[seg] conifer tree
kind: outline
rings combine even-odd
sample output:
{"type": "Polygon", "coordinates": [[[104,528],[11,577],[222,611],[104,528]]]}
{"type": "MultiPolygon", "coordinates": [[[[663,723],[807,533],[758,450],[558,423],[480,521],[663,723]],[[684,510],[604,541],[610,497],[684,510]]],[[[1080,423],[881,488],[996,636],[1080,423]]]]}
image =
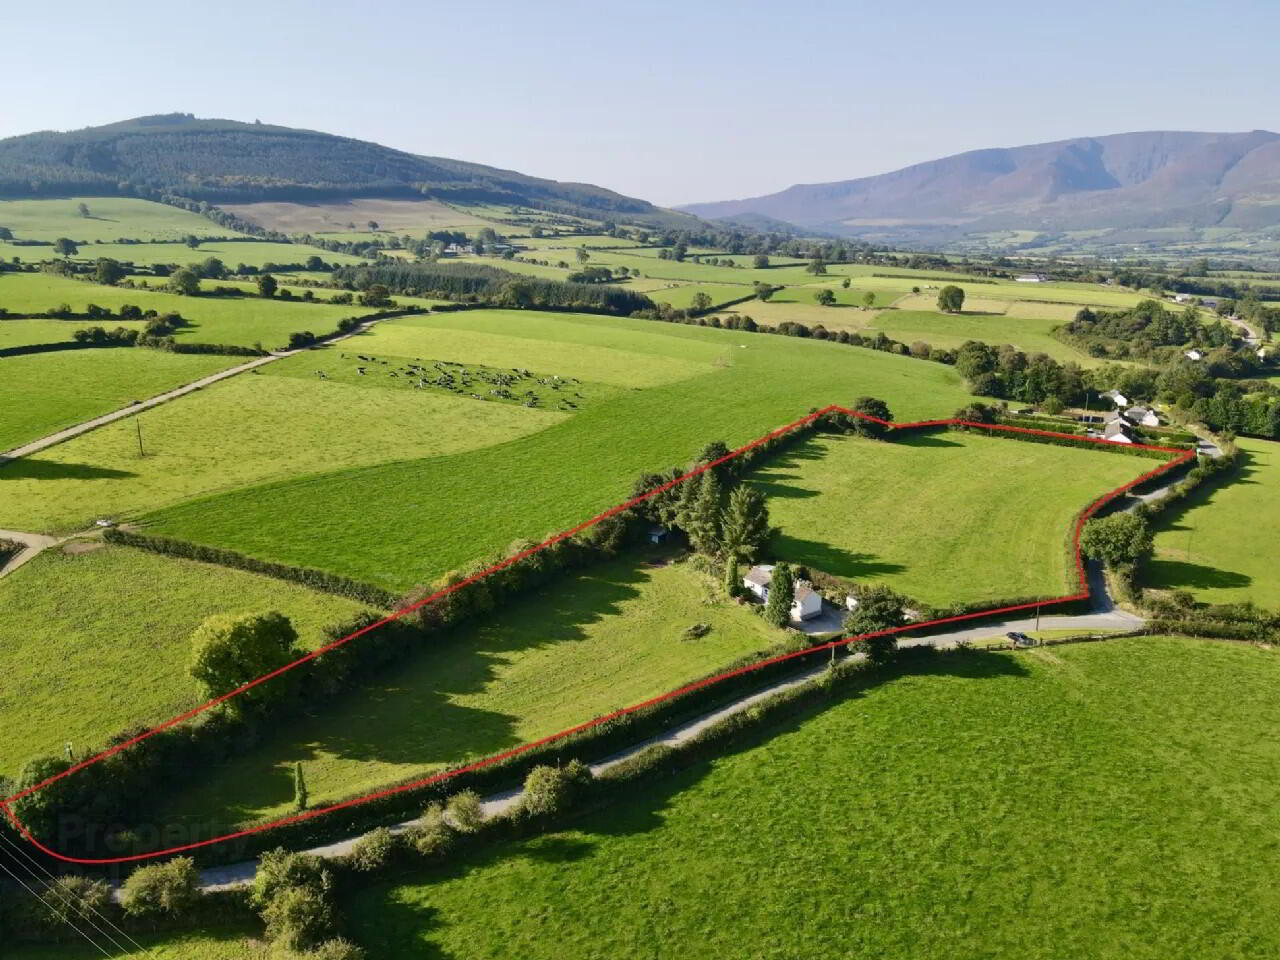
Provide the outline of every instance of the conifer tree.
{"type": "Polygon", "coordinates": [[[778,627],[784,627],[789,624],[791,617],[791,609],[794,598],[794,582],[790,567],[785,563],[778,563],[773,571],[763,615],[767,621],[778,627]]]}

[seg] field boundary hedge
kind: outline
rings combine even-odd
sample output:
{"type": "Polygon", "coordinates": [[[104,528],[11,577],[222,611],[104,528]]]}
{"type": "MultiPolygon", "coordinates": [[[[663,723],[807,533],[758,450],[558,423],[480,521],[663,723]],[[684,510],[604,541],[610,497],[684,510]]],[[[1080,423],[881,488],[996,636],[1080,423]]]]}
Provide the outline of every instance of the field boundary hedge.
{"type": "MultiPolygon", "coordinates": [[[[501,776],[501,767],[530,763],[532,756],[561,752],[568,743],[607,736],[611,725],[632,724],[647,715],[661,716],[689,695],[718,696],[749,675],[750,683],[795,661],[818,657],[854,640],[893,635],[1046,605],[1036,602],[955,615],[851,637],[845,637],[745,664],[536,740],[458,767],[357,797],[213,837],[158,850],[116,857],[74,858],[49,848],[17,817],[15,805],[90,768],[288,672],[334,654],[351,641],[421,610],[419,618],[433,618],[439,610],[474,601],[475,591],[459,599],[447,599],[459,591],[585,534],[608,541],[618,534],[607,521],[633,514],[634,508],[693,477],[736,460],[748,461],[784,438],[828,421],[849,426],[861,419],[889,431],[960,426],[1032,437],[1067,439],[1073,443],[1116,448],[1103,440],[1062,435],[1028,428],[976,423],[956,417],[901,425],[834,404],[812,412],[733,451],[702,464],[541,542],[519,551],[482,570],[460,578],[280,668],[139,734],[122,738],[107,749],[56,772],[1,800],[0,807],[26,840],[43,853],[63,862],[94,865],[126,863],[205,849],[215,845],[270,833],[273,841],[286,830],[299,832],[328,827],[312,822],[361,807],[360,818],[376,812],[376,805],[393,806],[404,802],[403,795],[423,791],[466,775],[470,779],[501,776]]],[[[1187,451],[1126,444],[1125,451],[1155,450],[1172,456],[1164,464],[1097,498],[1078,515],[1072,534],[1076,575],[1082,591],[1052,600],[1064,603],[1087,599],[1090,592],[1078,542],[1084,523],[1098,510],[1136,485],[1195,455],[1187,451]]],[[[205,718],[204,726],[217,722],[218,713],[205,718]]],[[[189,545],[178,549],[206,550],[189,545]]]]}

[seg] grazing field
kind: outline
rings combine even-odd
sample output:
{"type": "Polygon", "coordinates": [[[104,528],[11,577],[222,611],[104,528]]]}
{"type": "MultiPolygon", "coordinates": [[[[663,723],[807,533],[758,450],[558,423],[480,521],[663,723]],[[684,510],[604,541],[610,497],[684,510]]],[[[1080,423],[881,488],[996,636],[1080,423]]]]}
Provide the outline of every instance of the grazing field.
{"type": "Polygon", "coordinates": [[[352,615],[362,607],[351,601],[249,573],[100,544],[90,552],[71,554],[52,549],[0,581],[0,604],[6,623],[23,628],[0,632],[0,671],[7,679],[0,691],[0,774],[15,775],[23,762],[38,754],[61,754],[69,740],[79,754],[104,744],[106,737],[135,724],[159,722],[197,702],[195,682],[187,674],[190,634],[208,615],[275,609],[291,617],[304,645],[320,646],[323,627],[352,615]]]}
{"type": "MultiPolygon", "coordinates": [[[[270,948],[257,937],[262,931],[236,927],[189,934],[149,934],[137,932],[131,934],[131,941],[140,944],[141,949],[130,949],[131,944],[123,944],[126,952],[112,953],[113,960],[270,960],[270,948]]],[[[56,945],[14,945],[7,948],[6,960],[99,960],[103,953],[83,941],[56,945]]]]}
{"type": "MultiPolygon", "coordinates": [[[[16,239],[51,242],[63,236],[78,243],[107,242],[121,239],[178,241],[189,234],[204,237],[233,237],[242,235],[197,214],[165,204],[139,199],[112,197],[72,197],[59,199],[0,200],[0,226],[9,228],[16,239]],[[80,202],[88,207],[89,217],[83,216],[78,209],[80,202]]],[[[39,248],[20,248],[34,251],[39,248]]]]}
{"type": "MultiPolygon", "coordinates": [[[[177,312],[191,323],[175,331],[175,338],[192,342],[250,346],[260,343],[269,349],[285,346],[291,333],[308,330],[318,335],[334,333],[341,318],[374,312],[369,308],[251,297],[191,297],[163,292],[165,280],[157,279],[151,285],[156,289],[142,289],[98,284],[44,273],[0,273],[0,306],[12,313],[44,313],[64,305],[82,314],[90,303],[118,311],[125,303],[162,314],[177,312]]],[[[70,332],[94,324],[112,329],[122,324],[111,318],[98,320],[61,321],[70,332]]],[[[205,280],[202,286],[207,290],[220,284],[205,280]]]]}
{"type": "Polygon", "coordinates": [[[737,284],[704,284],[692,283],[680,286],[674,286],[647,292],[651,299],[660,304],[665,303],[677,309],[686,309],[691,306],[694,296],[701,292],[710,296],[713,306],[723,304],[753,296],[752,286],[737,284]]]}
{"type": "Polygon", "coordinates": [[[1148,459],[950,431],[941,433],[909,434],[891,442],[825,434],[781,455],[752,476],[769,500],[772,521],[783,529],[774,547],[777,556],[859,582],[882,582],[930,606],[1034,596],[1057,596],[1066,592],[1066,537],[1075,515],[1098,496],[1152,468],[1148,459]]]}
{"type": "Polygon", "coordinates": [[[351,935],[377,960],[420,958],[558,960],[638,960],[677,954],[692,960],[812,957],[875,957],[897,960],[1090,957],[1099,960],[1192,960],[1280,955],[1280,897],[1271,863],[1280,838],[1272,812],[1280,801],[1280,746],[1272,733],[1280,721],[1280,664],[1274,651],[1183,639],[1137,638],[1032,651],[948,657],[897,675],[716,759],[655,782],[640,783],[625,797],[556,834],[486,848],[462,862],[363,887],[346,909],[351,935]]]}
{"type": "MultiPolygon", "coordinates": [[[[341,265],[363,263],[360,258],[306,245],[253,240],[212,240],[192,249],[182,242],[136,243],[116,243],[106,242],[83,245],[72,259],[90,264],[100,258],[108,258],[141,266],[160,264],[188,265],[201,262],[211,257],[219,257],[231,270],[240,264],[259,267],[272,263],[279,264],[303,263],[313,255],[321,257],[324,261],[341,265]]],[[[21,246],[0,242],[0,257],[6,260],[17,258],[24,263],[37,263],[61,258],[51,246],[21,246]]]]}
{"type": "Polygon", "coordinates": [[[1245,459],[1238,475],[1208,485],[1156,520],[1155,557],[1144,568],[1144,584],[1155,588],[1190,590],[1198,600],[1210,603],[1234,603],[1249,600],[1269,609],[1280,610],[1280,578],[1276,576],[1275,551],[1280,539],[1280,443],[1242,438],[1236,441],[1245,459]]]}
{"type": "Polygon", "coordinates": [[[209,355],[181,355],[140,348],[113,348],[30,355],[0,359],[0,441],[0,451],[8,450],[73,425],[202,378],[217,371],[243,362],[244,358],[209,355]]]}
{"type": "Polygon", "coordinates": [[[325,702],[323,711],[290,725],[222,767],[163,812],[164,822],[214,819],[223,824],[290,812],[293,764],[302,762],[311,802],[318,805],[540,737],[695,679],[742,655],[780,643],[785,635],[743,606],[725,599],[720,584],[664,551],[624,556],[563,578],[471,626],[463,626],[395,669],[394,675],[325,702]],[[711,625],[711,633],[699,639],[684,639],[684,630],[697,622],[711,625]]]}
{"type": "MultiPolygon", "coordinates": [[[[23,320],[8,320],[0,319],[0,349],[28,345],[57,343],[72,341],[76,331],[90,325],[85,322],[37,319],[23,320]]],[[[142,330],[143,323],[139,321],[113,321],[112,327],[122,326],[128,329],[142,330]]]]}
{"type": "Polygon", "coordinates": [[[473,233],[480,228],[494,224],[470,213],[464,207],[454,207],[436,200],[363,199],[310,204],[283,202],[262,202],[243,204],[222,204],[222,208],[266,229],[291,234],[313,234],[363,232],[365,240],[374,234],[368,227],[369,220],[376,222],[380,232],[418,235],[432,230],[463,229],[473,233]]]}
{"type": "Polygon", "coordinates": [[[741,284],[749,286],[758,279],[777,284],[798,284],[812,281],[814,277],[801,266],[775,267],[758,270],[748,267],[714,266],[709,264],[695,263],[691,260],[680,261],[659,259],[652,250],[627,251],[595,251],[591,255],[590,265],[613,267],[624,266],[633,271],[638,271],[647,277],[689,282],[741,284]]]}
{"type": "Polygon", "coordinates": [[[804,415],[811,408],[867,395],[884,397],[902,419],[950,414],[969,399],[957,372],[943,365],[822,342],[634,320],[560,314],[545,318],[523,312],[476,311],[380,324],[372,334],[345,343],[349,347],[386,353],[384,336],[423,337],[422,357],[432,339],[462,333],[486,334],[473,342],[484,358],[460,348],[445,359],[568,373],[564,363],[597,345],[618,363],[584,363],[583,379],[624,384],[639,370],[664,382],[646,389],[626,390],[542,432],[503,445],[459,455],[409,461],[272,484],[166,509],[148,518],[153,531],[233,548],[258,556],[336,570],[397,589],[424,582],[506,546],[517,537],[536,538],[571,525],[622,500],[639,474],[688,462],[710,440],[740,444],[804,415]],[[533,360],[533,351],[547,351],[547,360],[533,360]],[[687,376],[700,363],[707,372],[687,376]]]}
{"type": "Polygon", "coordinates": [[[416,458],[446,455],[513,440],[560,422],[567,414],[379,385],[368,376],[359,383],[317,379],[312,371],[322,353],[309,352],[230,379],[193,394],[98,429],[37,454],[0,467],[0,528],[63,533],[86,528],[98,517],[128,520],[141,513],[199,496],[280,478],[298,478],[323,471],[416,458]],[[139,457],[137,433],[140,423],[146,457],[139,457]]]}
{"type": "Polygon", "coordinates": [[[873,307],[887,307],[908,292],[903,288],[875,288],[859,285],[845,289],[838,283],[824,281],[794,286],[788,286],[774,293],[769,302],[785,305],[813,306],[822,310],[835,309],[842,307],[864,307],[864,294],[870,293],[874,296],[873,307]],[[818,291],[824,289],[830,290],[837,300],[832,308],[820,306],[815,299],[818,291]]]}

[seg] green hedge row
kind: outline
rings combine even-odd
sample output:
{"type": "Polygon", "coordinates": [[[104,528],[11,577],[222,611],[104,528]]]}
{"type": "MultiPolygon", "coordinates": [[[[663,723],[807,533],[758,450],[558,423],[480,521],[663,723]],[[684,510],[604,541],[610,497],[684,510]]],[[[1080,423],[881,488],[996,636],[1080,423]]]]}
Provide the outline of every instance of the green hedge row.
{"type": "Polygon", "coordinates": [[[229,549],[211,547],[166,537],[136,533],[117,528],[105,530],[104,539],[111,543],[133,547],[164,555],[173,556],[229,567],[301,584],[313,589],[345,597],[383,609],[393,609],[398,601],[397,595],[376,586],[324,571],[261,560],[229,549]]]}

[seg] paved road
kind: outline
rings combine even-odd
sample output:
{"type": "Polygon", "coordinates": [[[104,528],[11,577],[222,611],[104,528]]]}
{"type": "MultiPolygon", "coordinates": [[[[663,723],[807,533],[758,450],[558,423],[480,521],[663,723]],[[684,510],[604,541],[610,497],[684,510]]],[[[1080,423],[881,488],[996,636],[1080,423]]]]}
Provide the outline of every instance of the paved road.
{"type": "MultiPolygon", "coordinates": [[[[38,452],[107,424],[123,419],[226,379],[275,361],[298,354],[310,348],[301,348],[297,350],[276,352],[221,371],[193,382],[115,411],[65,429],[4,453],[0,453],[0,465],[38,452]]],[[[325,345],[336,343],[366,331],[375,321],[367,321],[352,331],[324,341],[325,345]]]]}
{"type": "Polygon", "coordinates": [[[5,563],[0,565],[0,579],[27,563],[40,553],[49,548],[57,545],[65,540],[45,535],[0,529],[0,540],[8,540],[24,545],[22,549],[5,563]]]}

